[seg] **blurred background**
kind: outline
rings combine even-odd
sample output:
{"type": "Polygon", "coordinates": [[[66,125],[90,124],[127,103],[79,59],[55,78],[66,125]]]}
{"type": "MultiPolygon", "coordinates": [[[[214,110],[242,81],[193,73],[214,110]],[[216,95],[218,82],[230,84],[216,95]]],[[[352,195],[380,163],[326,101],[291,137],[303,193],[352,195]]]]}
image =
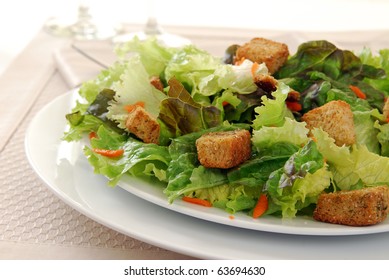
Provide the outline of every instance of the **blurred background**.
{"type": "MultiPolygon", "coordinates": [[[[221,1],[201,0],[154,0],[154,14],[162,27],[175,26],[201,26],[243,28],[263,30],[332,31],[389,29],[389,0],[266,0],[225,0],[221,1]]],[[[144,25],[150,12],[150,1],[118,0],[101,1],[81,0],[14,0],[1,3],[0,14],[0,75],[10,62],[42,28],[46,21],[53,16],[66,22],[71,22],[76,20],[78,5],[83,4],[89,5],[94,22],[108,33],[114,30],[119,30],[122,23],[144,25]]]]}

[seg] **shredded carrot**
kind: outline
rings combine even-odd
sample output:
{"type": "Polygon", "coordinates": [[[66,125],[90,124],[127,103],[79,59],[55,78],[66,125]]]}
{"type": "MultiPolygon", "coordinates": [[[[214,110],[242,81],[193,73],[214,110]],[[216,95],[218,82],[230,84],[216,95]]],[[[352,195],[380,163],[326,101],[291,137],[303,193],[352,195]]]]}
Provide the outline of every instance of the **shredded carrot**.
{"type": "Polygon", "coordinates": [[[357,97],[362,99],[366,99],[366,94],[356,86],[350,85],[349,84],[349,88],[355,93],[357,97]]]}
{"type": "Polygon", "coordinates": [[[102,149],[94,148],[93,151],[94,152],[107,157],[112,158],[118,157],[123,155],[124,151],[123,149],[112,150],[102,149]]]}
{"type": "Polygon", "coordinates": [[[257,70],[258,72],[259,64],[257,62],[254,62],[251,68],[251,73],[254,78],[256,75],[257,70]]]}
{"type": "Polygon", "coordinates": [[[92,139],[97,138],[97,135],[95,131],[91,131],[89,134],[89,139],[92,139]]]}
{"type": "Polygon", "coordinates": [[[212,205],[209,201],[202,199],[192,197],[184,196],[182,199],[183,201],[199,205],[207,207],[212,207],[212,205]]]}
{"type": "Polygon", "coordinates": [[[265,194],[261,194],[255,207],[254,206],[253,214],[253,218],[257,218],[263,215],[268,208],[268,200],[266,195],[265,194]]]}
{"type": "Polygon", "coordinates": [[[229,105],[229,102],[225,101],[223,101],[222,104],[223,107],[229,105]]]}
{"type": "Polygon", "coordinates": [[[302,105],[298,102],[294,101],[292,102],[290,101],[286,101],[286,104],[288,108],[292,111],[297,112],[302,110],[302,105]]]}
{"type": "Polygon", "coordinates": [[[236,61],[235,60],[235,65],[239,65],[237,66],[241,65],[246,58],[244,57],[243,56],[240,60],[236,61]]]}
{"type": "Polygon", "coordinates": [[[139,101],[134,104],[125,105],[124,108],[126,111],[130,113],[135,110],[138,106],[143,108],[145,107],[145,103],[143,101],[139,101]]]}
{"type": "Polygon", "coordinates": [[[231,215],[230,214],[229,219],[233,220],[234,218],[235,220],[235,216],[231,215]]]}

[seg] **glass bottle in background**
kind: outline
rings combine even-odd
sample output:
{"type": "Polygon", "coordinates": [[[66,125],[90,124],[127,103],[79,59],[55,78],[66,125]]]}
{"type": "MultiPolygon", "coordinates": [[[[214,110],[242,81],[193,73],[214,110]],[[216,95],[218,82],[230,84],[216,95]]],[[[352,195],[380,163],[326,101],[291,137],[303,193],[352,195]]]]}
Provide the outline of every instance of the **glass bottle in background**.
{"type": "Polygon", "coordinates": [[[76,19],[72,22],[67,21],[63,18],[59,17],[55,17],[48,19],[44,26],[45,31],[55,36],[66,37],[71,37],[77,39],[83,40],[98,39],[105,39],[113,36],[113,32],[111,33],[102,33],[94,21],[91,11],[91,5],[89,0],[78,0],[77,14],[76,19]]]}
{"type": "Polygon", "coordinates": [[[184,37],[174,34],[169,33],[163,30],[161,26],[159,25],[155,11],[155,0],[147,0],[147,9],[148,17],[144,28],[140,31],[121,34],[113,37],[113,42],[117,44],[125,42],[137,37],[141,40],[145,40],[150,37],[156,37],[159,42],[167,46],[176,47],[185,45],[190,44],[190,40],[184,37]]]}

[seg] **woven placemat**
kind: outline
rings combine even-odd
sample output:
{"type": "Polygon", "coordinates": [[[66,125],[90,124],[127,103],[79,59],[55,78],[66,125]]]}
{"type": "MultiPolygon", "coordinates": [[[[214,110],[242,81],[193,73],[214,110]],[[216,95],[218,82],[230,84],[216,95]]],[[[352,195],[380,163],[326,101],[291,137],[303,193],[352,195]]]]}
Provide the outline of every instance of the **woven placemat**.
{"type": "MultiPolygon", "coordinates": [[[[109,248],[127,250],[145,250],[166,255],[168,251],[137,240],[113,230],[94,221],[68,206],[53,194],[31,168],[25,155],[24,144],[25,133],[31,119],[44,105],[59,95],[69,90],[60,75],[56,72],[50,80],[26,117],[0,154],[0,241],[48,245],[63,245],[81,247],[109,248]]],[[[166,256],[176,258],[184,258],[181,255],[172,252],[166,256]]]]}

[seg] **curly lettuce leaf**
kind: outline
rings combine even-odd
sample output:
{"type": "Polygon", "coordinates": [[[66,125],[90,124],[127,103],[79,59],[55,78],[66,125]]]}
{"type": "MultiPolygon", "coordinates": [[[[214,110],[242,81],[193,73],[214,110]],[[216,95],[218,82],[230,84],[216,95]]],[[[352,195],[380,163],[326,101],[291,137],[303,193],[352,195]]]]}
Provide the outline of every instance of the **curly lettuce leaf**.
{"type": "Polygon", "coordinates": [[[289,118],[285,118],[284,125],[276,127],[265,126],[257,130],[253,130],[252,135],[252,142],[254,147],[259,151],[262,149],[269,147],[275,143],[280,142],[286,142],[294,144],[298,146],[302,146],[306,144],[309,139],[308,135],[309,129],[306,128],[306,123],[297,121],[289,118]]]}
{"type": "Polygon", "coordinates": [[[379,131],[374,125],[377,120],[377,118],[381,119],[380,114],[376,108],[374,110],[362,112],[358,111],[353,112],[354,125],[355,129],[356,137],[356,143],[359,145],[365,145],[369,151],[377,154],[381,154],[380,144],[378,139],[378,135],[379,131]]]}
{"type": "Polygon", "coordinates": [[[389,96],[389,49],[383,49],[378,51],[378,54],[373,54],[370,48],[364,48],[358,55],[362,62],[371,66],[385,70],[386,76],[379,79],[375,79],[365,78],[364,81],[372,86],[377,89],[381,90],[385,92],[386,96],[389,96]]]}
{"type": "Polygon", "coordinates": [[[271,208],[273,212],[278,208],[282,213],[282,217],[294,217],[298,211],[315,202],[319,194],[325,189],[329,187],[331,180],[331,174],[327,169],[324,163],[324,157],[318,150],[315,142],[311,140],[302,148],[287,160],[283,167],[271,173],[265,187],[272,204],[274,204],[271,208]]]}
{"type": "Polygon", "coordinates": [[[178,48],[173,48],[165,46],[159,43],[155,37],[150,37],[145,40],[140,40],[137,36],[131,40],[122,44],[120,44],[116,47],[115,51],[119,58],[126,60],[129,58],[127,57],[135,54],[139,56],[140,60],[149,76],[159,76],[165,69],[167,65],[172,58],[179,50],[178,48]]]}
{"type": "Polygon", "coordinates": [[[107,116],[110,119],[118,123],[118,127],[126,130],[125,122],[129,113],[125,108],[125,106],[135,104],[138,102],[143,102],[146,111],[156,118],[159,113],[161,101],[166,98],[165,94],[150,84],[149,75],[141,61],[139,55],[132,55],[128,61],[128,66],[124,71],[120,77],[121,80],[115,83],[112,87],[116,93],[114,99],[109,104],[107,116]]]}
{"type": "MultiPolygon", "coordinates": [[[[310,100],[306,101],[305,98],[313,96],[309,94],[311,86],[324,80],[331,82],[331,87],[327,90],[332,90],[332,98],[338,96],[349,99],[348,103],[352,104],[358,99],[348,87],[351,85],[357,86],[366,94],[366,98],[365,102],[368,102],[367,110],[374,108],[382,110],[385,94],[386,93],[366,82],[366,79],[377,80],[382,80],[386,75],[385,70],[363,63],[359,57],[350,51],[346,50],[341,50],[331,43],[327,41],[310,41],[300,45],[296,54],[291,57],[287,62],[276,74],[276,78],[280,79],[284,79],[296,90],[302,93],[302,103],[305,104],[304,111],[311,109],[305,105],[310,104],[310,100]],[[308,94],[304,92],[308,90],[308,94]]],[[[334,99],[330,99],[316,96],[315,99],[327,102],[334,99]]],[[[326,95],[326,91],[322,88],[320,93],[326,95]]]]}
{"type": "Polygon", "coordinates": [[[201,93],[199,89],[199,85],[204,77],[206,77],[213,73],[218,66],[222,63],[220,58],[213,56],[204,50],[198,48],[193,45],[187,45],[182,48],[178,49],[167,65],[165,71],[165,77],[167,81],[174,77],[183,83],[187,87],[193,98],[196,93],[201,93]]]}
{"type": "MultiPolygon", "coordinates": [[[[255,83],[254,83],[252,70],[253,68],[253,62],[249,60],[244,60],[240,65],[222,64],[217,67],[213,73],[206,77],[202,78],[199,84],[199,92],[204,95],[208,96],[213,95],[223,90],[231,91],[232,92],[242,94],[248,94],[256,91],[257,87],[255,83]]],[[[268,70],[265,64],[263,63],[258,65],[257,74],[268,74],[268,70]]]]}
{"type": "Polygon", "coordinates": [[[213,187],[219,185],[226,184],[228,181],[226,173],[219,169],[208,169],[201,166],[198,160],[195,143],[198,138],[205,133],[219,131],[227,131],[242,128],[247,129],[249,125],[232,125],[224,124],[217,127],[188,134],[172,139],[172,141],[168,148],[171,160],[167,169],[168,184],[164,191],[170,202],[185,193],[199,189],[213,187]]]}
{"type": "Polygon", "coordinates": [[[168,97],[163,100],[160,105],[160,109],[159,118],[170,132],[170,134],[174,137],[214,127],[222,124],[222,116],[221,111],[214,106],[204,106],[194,101],[190,94],[180,82],[177,79],[173,78],[169,80],[169,87],[168,97]]]}
{"type": "Polygon", "coordinates": [[[274,171],[282,167],[289,158],[293,154],[298,151],[298,147],[292,144],[288,143],[276,143],[268,149],[262,150],[260,154],[242,164],[237,168],[231,169],[227,174],[228,180],[230,184],[235,185],[241,185],[249,187],[262,189],[268,179],[270,174],[274,171]]]}
{"type": "Polygon", "coordinates": [[[366,146],[356,145],[351,148],[344,146],[340,147],[335,144],[333,139],[328,136],[328,134],[320,129],[314,129],[313,134],[317,142],[318,149],[326,159],[330,169],[333,174],[333,182],[337,188],[344,190],[348,190],[361,187],[359,186],[370,186],[384,184],[389,184],[389,158],[370,152],[366,146]]]}
{"type": "Polygon", "coordinates": [[[352,152],[350,154],[353,164],[350,165],[343,168],[336,168],[333,172],[336,186],[343,190],[351,189],[359,185],[367,186],[388,185],[389,183],[389,158],[381,156],[371,152],[364,146],[358,146],[353,148],[352,152]]]}
{"type": "Polygon", "coordinates": [[[381,155],[384,156],[389,157],[389,125],[388,123],[381,125],[377,120],[374,125],[374,127],[378,129],[378,131],[377,138],[380,144],[381,150],[381,155]]]}
{"type": "Polygon", "coordinates": [[[203,199],[210,201],[214,207],[220,208],[229,213],[233,214],[240,211],[248,211],[252,209],[255,205],[260,193],[259,189],[248,188],[244,186],[233,186],[227,184],[208,188],[202,188],[186,194],[186,195],[203,199]]]}
{"type": "Polygon", "coordinates": [[[124,174],[129,174],[135,177],[142,178],[153,178],[165,182],[167,177],[166,172],[167,167],[171,159],[167,147],[161,146],[154,144],[146,144],[137,140],[121,135],[107,129],[101,125],[97,132],[97,137],[91,140],[91,147],[85,146],[84,152],[90,163],[94,168],[95,173],[101,174],[105,176],[109,179],[109,185],[115,186],[124,174]],[[111,158],[94,152],[94,148],[113,150],[124,149],[124,154],[117,158],[111,158]]]}
{"type": "Polygon", "coordinates": [[[272,92],[273,99],[269,98],[265,95],[261,97],[262,103],[264,105],[255,108],[256,115],[252,125],[254,129],[258,129],[264,126],[282,126],[285,120],[285,117],[290,116],[290,112],[287,108],[285,102],[286,99],[290,90],[289,86],[279,81],[276,91],[272,92]]]}
{"type": "Polygon", "coordinates": [[[82,113],[84,113],[100,92],[105,89],[111,88],[114,83],[120,80],[120,78],[124,70],[127,66],[126,62],[120,62],[118,61],[108,68],[101,71],[96,78],[90,80],[83,83],[80,88],[78,93],[83,98],[82,102],[77,102],[77,104],[72,110],[72,112],[79,111],[82,113]]]}
{"type": "Polygon", "coordinates": [[[69,123],[69,128],[65,132],[62,139],[69,142],[74,141],[78,141],[82,139],[84,135],[89,133],[93,131],[97,131],[100,126],[105,124],[102,121],[102,120],[92,115],[83,115],[78,111],[73,113],[67,114],[66,117],[69,123]]]}
{"type": "Polygon", "coordinates": [[[315,204],[317,201],[319,194],[330,186],[332,176],[331,172],[324,166],[313,173],[307,173],[304,178],[298,178],[294,181],[293,185],[287,189],[285,189],[282,195],[271,195],[269,201],[269,209],[265,214],[274,214],[280,212],[283,218],[292,218],[296,216],[298,212],[303,210],[309,206],[315,204]]]}

